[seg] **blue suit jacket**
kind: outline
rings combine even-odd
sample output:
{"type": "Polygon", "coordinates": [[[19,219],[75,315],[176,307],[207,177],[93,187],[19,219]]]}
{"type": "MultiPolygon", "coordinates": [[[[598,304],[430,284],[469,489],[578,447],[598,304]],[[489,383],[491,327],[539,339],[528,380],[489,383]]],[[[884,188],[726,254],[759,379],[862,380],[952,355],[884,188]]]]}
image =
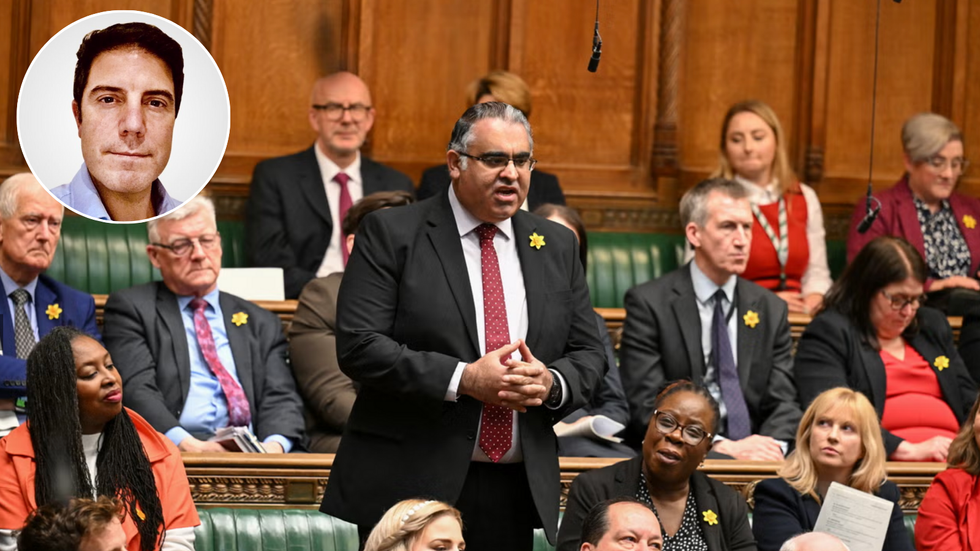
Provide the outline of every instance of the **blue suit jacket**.
{"type": "MultiPolygon", "coordinates": [[[[35,292],[36,317],[39,337],[43,337],[56,326],[74,326],[101,341],[95,318],[95,306],[93,297],[89,294],[78,291],[44,275],[40,275],[35,292]],[[57,318],[50,318],[47,312],[49,306],[56,304],[61,310],[57,318]]],[[[0,355],[0,398],[13,398],[24,395],[26,388],[26,360],[16,358],[13,319],[7,300],[0,296],[0,330],[2,330],[2,355],[0,355]]]]}

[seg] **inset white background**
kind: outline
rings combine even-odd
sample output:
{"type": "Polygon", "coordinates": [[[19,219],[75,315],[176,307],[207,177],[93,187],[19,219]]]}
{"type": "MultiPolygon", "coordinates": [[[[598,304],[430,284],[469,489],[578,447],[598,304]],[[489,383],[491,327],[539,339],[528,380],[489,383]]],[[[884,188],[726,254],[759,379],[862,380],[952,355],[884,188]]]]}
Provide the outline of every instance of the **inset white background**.
{"type": "Polygon", "coordinates": [[[120,10],[99,13],[80,19],[61,30],[44,45],[28,68],[18,97],[17,124],[21,147],[28,166],[45,188],[50,189],[70,182],[83,163],[80,140],[72,109],[74,72],[77,51],[84,37],[91,31],[105,28],[117,23],[142,22],[155,25],[181,45],[184,59],[184,83],[180,109],[175,121],[171,157],[160,178],[168,193],[182,203],[196,196],[213,176],[224,154],[230,134],[230,101],[224,80],[212,56],[194,36],[174,22],[150,13],[120,10]]]}

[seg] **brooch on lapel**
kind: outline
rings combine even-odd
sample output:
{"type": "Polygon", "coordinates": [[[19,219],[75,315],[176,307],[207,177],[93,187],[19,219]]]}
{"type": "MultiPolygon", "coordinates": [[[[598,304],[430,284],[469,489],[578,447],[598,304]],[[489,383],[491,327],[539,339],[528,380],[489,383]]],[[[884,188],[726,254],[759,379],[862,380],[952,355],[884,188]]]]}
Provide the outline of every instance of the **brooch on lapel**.
{"type": "Polygon", "coordinates": [[[941,371],[949,367],[949,358],[945,356],[940,356],[936,358],[934,363],[935,367],[940,371],[941,371]]]}
{"type": "Polygon", "coordinates": [[[964,215],[962,219],[964,225],[969,229],[974,229],[977,223],[975,218],[970,215],[964,215]]]}
{"type": "Polygon", "coordinates": [[[757,313],[751,310],[749,310],[743,317],[744,324],[751,328],[755,328],[760,321],[760,319],[757,313]]]}
{"type": "Polygon", "coordinates": [[[541,247],[545,245],[545,241],[543,236],[538,234],[535,231],[530,237],[530,246],[540,250],[541,247]]]}
{"type": "Polygon", "coordinates": [[[233,314],[231,320],[236,326],[240,326],[247,323],[248,317],[247,313],[241,312],[233,314]]]}
{"type": "Polygon", "coordinates": [[[58,303],[56,303],[48,306],[45,312],[50,320],[59,319],[60,315],[63,311],[60,307],[58,303]]]}
{"type": "Polygon", "coordinates": [[[702,512],[704,522],[710,525],[714,525],[718,524],[718,515],[710,509],[702,512]]]}

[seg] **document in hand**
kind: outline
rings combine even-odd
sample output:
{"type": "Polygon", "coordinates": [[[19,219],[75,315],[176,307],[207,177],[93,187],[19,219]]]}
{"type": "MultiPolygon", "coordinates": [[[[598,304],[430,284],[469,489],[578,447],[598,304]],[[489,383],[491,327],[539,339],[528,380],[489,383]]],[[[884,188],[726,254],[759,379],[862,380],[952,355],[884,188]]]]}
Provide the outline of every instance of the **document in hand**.
{"type": "Polygon", "coordinates": [[[856,489],[834,482],[828,491],[813,531],[829,533],[838,537],[853,551],[882,551],[891,516],[895,505],[890,501],[856,489]]]}
{"type": "Polygon", "coordinates": [[[209,440],[219,443],[229,451],[235,452],[258,453],[267,453],[265,449],[247,427],[224,427],[219,429],[215,435],[209,440]]]}

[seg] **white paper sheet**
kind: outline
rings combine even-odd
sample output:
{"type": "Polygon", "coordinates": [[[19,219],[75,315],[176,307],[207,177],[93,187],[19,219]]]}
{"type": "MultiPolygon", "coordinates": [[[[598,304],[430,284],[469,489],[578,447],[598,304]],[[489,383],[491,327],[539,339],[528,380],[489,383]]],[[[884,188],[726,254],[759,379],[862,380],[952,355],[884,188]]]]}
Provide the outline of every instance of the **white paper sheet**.
{"type": "Polygon", "coordinates": [[[814,532],[825,532],[836,536],[846,543],[852,551],[882,551],[886,535],[895,504],[890,501],[856,489],[834,482],[830,486],[814,528],[814,532]]]}

